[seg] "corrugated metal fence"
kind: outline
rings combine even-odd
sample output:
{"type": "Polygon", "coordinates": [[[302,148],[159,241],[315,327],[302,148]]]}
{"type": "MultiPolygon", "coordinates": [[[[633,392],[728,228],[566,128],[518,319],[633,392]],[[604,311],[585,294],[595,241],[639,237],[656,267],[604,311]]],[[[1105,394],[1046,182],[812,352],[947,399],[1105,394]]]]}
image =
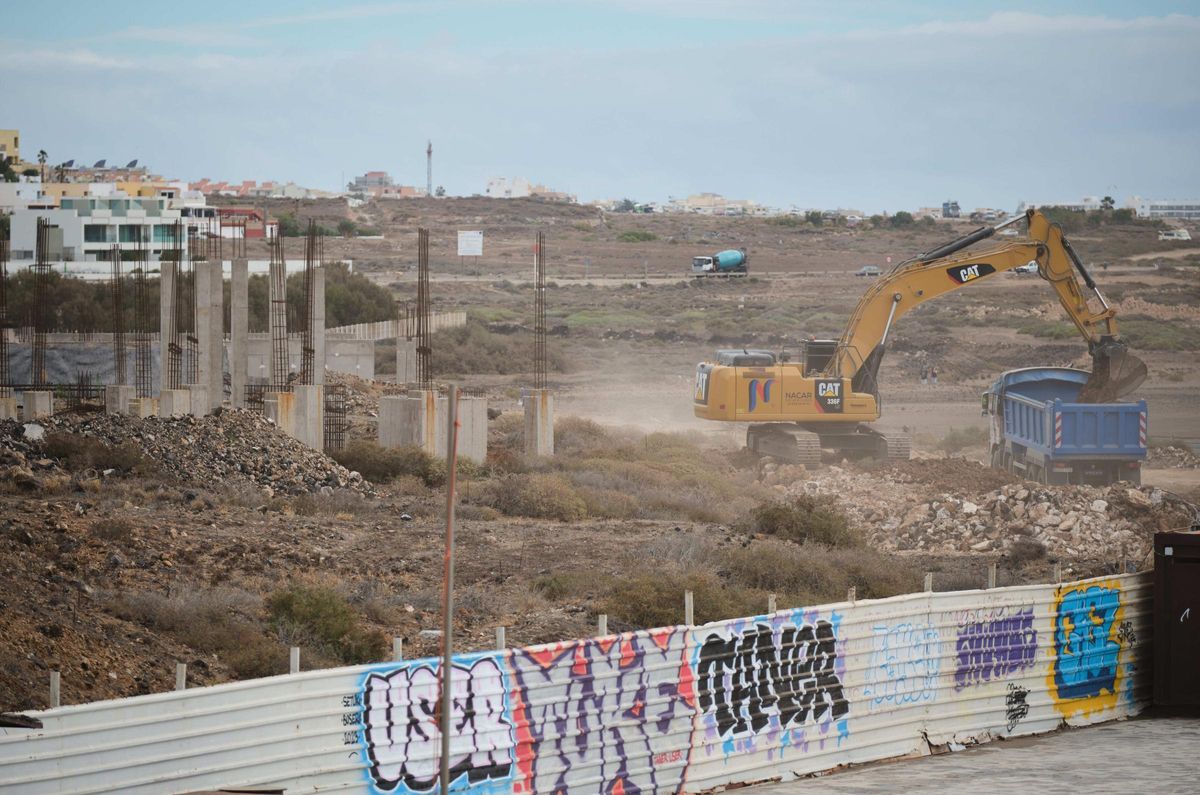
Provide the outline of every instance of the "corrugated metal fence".
{"type": "MultiPolygon", "coordinates": [[[[456,791],[476,793],[627,792],[689,792],[927,751],[931,745],[978,742],[1133,715],[1149,702],[1151,577],[1141,574],[1065,583],[949,593],[928,593],[791,610],[688,628],[680,626],[541,646],[462,655],[454,661],[452,766],[456,791]]],[[[206,688],[74,706],[36,713],[44,728],[0,733],[0,793],[171,793],[203,788],[280,785],[289,792],[426,793],[437,790],[437,660],[427,659],[304,673],[206,688]]]]}

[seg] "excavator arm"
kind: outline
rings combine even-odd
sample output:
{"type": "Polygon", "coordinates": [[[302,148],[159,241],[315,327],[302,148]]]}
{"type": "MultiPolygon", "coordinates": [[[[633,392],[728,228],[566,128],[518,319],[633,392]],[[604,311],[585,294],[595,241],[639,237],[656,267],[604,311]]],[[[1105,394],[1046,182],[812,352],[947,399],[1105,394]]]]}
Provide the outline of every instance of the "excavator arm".
{"type": "Polygon", "coordinates": [[[1092,379],[1081,394],[1081,400],[1107,402],[1136,387],[1145,377],[1145,365],[1127,353],[1119,337],[1114,310],[1106,301],[1059,227],[1034,209],[1024,215],[992,227],[987,227],[897,266],[877,281],[860,299],[825,371],[827,377],[850,377],[853,391],[877,394],[877,376],[891,328],[898,319],[922,303],[1004,272],[1036,261],[1039,274],[1051,284],[1068,316],[1088,343],[1094,362],[1092,379]],[[1028,221],[1028,236],[1004,242],[990,241],[1000,229],[1022,220],[1028,221]],[[1090,291],[1097,305],[1093,309],[1084,288],[1090,291]]]}

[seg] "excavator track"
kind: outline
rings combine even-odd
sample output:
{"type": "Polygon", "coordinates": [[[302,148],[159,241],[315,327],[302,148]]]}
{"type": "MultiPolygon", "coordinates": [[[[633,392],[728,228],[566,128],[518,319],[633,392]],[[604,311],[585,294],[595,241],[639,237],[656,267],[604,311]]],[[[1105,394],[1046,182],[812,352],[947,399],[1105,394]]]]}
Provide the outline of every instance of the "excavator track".
{"type": "Polygon", "coordinates": [[[911,438],[908,434],[879,432],[878,434],[880,442],[879,457],[889,462],[910,460],[911,454],[911,438]]]}
{"type": "Polygon", "coordinates": [[[754,452],[794,464],[802,464],[810,468],[819,466],[821,462],[821,446],[820,437],[816,434],[788,424],[772,424],[752,425],[747,430],[747,447],[754,452]]]}

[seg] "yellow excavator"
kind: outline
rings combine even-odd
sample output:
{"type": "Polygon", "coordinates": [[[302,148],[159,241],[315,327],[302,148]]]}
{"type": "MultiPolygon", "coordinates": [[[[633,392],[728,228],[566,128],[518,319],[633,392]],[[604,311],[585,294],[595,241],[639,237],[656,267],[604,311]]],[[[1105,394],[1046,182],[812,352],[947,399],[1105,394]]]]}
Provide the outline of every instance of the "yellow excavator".
{"type": "Polygon", "coordinates": [[[839,457],[873,457],[890,460],[909,459],[910,437],[878,430],[868,425],[881,417],[878,372],[894,322],[920,304],[1007,271],[1036,263],[1038,274],[1052,285],[1063,307],[1089,345],[1094,370],[1079,398],[1080,402],[1111,402],[1135,389],[1146,377],[1146,365],[1128,352],[1118,333],[1115,310],[1109,305],[1059,227],[1035,209],[999,224],[985,227],[896,266],[872,285],[859,301],[840,340],[805,340],[796,359],[770,351],[749,349],[719,350],[716,359],[697,365],[694,398],[695,416],[714,421],[748,423],[746,445],[756,452],[796,463],[819,464],[824,449],[839,457]],[[1002,228],[1027,221],[1027,235],[998,242],[991,240],[1002,228]],[[1091,307],[1084,286],[1095,300],[1096,308],[1091,307]]]}

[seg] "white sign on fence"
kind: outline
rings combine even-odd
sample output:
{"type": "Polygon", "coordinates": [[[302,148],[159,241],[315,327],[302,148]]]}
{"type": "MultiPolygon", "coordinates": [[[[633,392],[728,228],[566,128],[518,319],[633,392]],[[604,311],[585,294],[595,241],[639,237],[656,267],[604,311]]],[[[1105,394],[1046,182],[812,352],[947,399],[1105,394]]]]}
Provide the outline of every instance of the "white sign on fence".
{"type": "Polygon", "coordinates": [[[458,256],[482,256],[483,252],[483,231],[458,231],[458,256]]]}

